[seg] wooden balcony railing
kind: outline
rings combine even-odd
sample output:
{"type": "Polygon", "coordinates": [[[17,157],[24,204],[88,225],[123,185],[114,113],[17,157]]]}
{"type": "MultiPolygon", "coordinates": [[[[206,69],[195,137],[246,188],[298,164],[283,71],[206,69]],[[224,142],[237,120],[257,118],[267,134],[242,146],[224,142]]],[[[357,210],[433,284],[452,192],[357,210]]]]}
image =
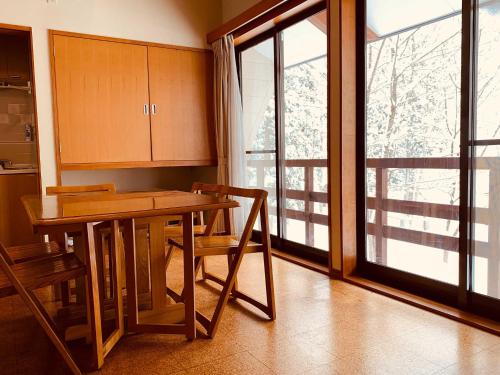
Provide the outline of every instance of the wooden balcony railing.
{"type": "MultiPolygon", "coordinates": [[[[326,192],[320,192],[314,191],[314,168],[327,168],[327,159],[314,159],[310,160],[285,160],[285,167],[303,168],[304,172],[304,190],[290,189],[285,189],[284,196],[289,199],[299,200],[304,202],[304,211],[287,208],[284,209],[284,214],[287,219],[292,219],[305,222],[305,244],[314,248],[314,224],[328,226],[328,215],[315,212],[314,202],[328,204],[328,196],[326,192]]],[[[256,186],[264,188],[265,170],[275,167],[275,160],[247,160],[247,166],[256,168],[256,186]]],[[[277,207],[270,204],[269,209],[269,214],[277,216],[277,207]]],[[[268,189],[270,198],[276,198],[276,193],[275,189],[268,189]]]]}
{"type": "MultiPolygon", "coordinates": [[[[375,210],[375,221],[367,224],[367,232],[375,237],[375,245],[376,263],[386,264],[387,256],[387,239],[397,240],[444,250],[458,252],[459,247],[458,236],[451,236],[391,226],[387,225],[387,213],[390,212],[458,221],[459,217],[459,206],[415,201],[407,201],[388,198],[388,169],[428,169],[459,170],[459,158],[392,158],[390,159],[367,159],[367,168],[375,169],[375,197],[367,197],[367,208],[375,210]]],[[[495,230],[495,226],[490,224],[491,217],[496,215],[490,210],[495,206],[494,201],[499,199],[497,182],[500,169],[500,158],[477,158],[474,167],[478,170],[489,170],[489,179],[490,183],[489,194],[490,203],[489,208],[474,208],[474,223],[489,225],[489,231],[495,230]]],[[[479,241],[475,241],[474,255],[482,257],[491,257],[491,249],[493,244],[479,241]]]]}
{"type": "MultiPolygon", "coordinates": [[[[375,221],[367,224],[367,233],[375,237],[375,252],[376,262],[380,264],[387,264],[387,240],[391,239],[455,252],[459,252],[459,243],[458,236],[451,236],[392,226],[387,224],[387,213],[390,212],[443,219],[453,221],[459,221],[459,206],[415,201],[407,201],[388,198],[388,169],[428,169],[459,170],[459,158],[399,158],[397,159],[367,159],[367,168],[375,169],[375,196],[367,198],[367,208],[375,210],[375,221]]],[[[487,288],[489,295],[497,295],[499,284],[498,280],[500,256],[500,157],[481,157],[475,159],[474,169],[478,171],[487,170],[489,174],[488,199],[488,208],[475,207],[473,211],[473,220],[475,224],[488,225],[488,238],[487,242],[477,240],[473,242],[473,255],[488,259],[487,288]]]]}
{"type": "MultiPolygon", "coordinates": [[[[388,197],[389,169],[420,169],[459,170],[459,158],[382,158],[380,159],[367,159],[367,168],[375,171],[375,195],[367,198],[367,209],[375,210],[375,220],[367,223],[367,234],[374,236],[376,263],[387,264],[387,240],[389,239],[426,246],[448,251],[458,252],[459,246],[458,234],[453,236],[388,225],[387,216],[389,212],[455,221],[458,225],[459,215],[459,205],[431,203],[419,201],[392,199],[388,197]]],[[[500,158],[494,157],[475,158],[475,169],[489,171],[489,182],[488,193],[489,197],[488,208],[475,208],[473,214],[474,223],[488,225],[488,242],[474,241],[474,256],[488,258],[488,274],[498,278],[500,257],[500,158]]],[[[305,241],[307,246],[314,246],[314,224],[328,226],[328,215],[314,212],[314,203],[328,203],[327,193],[314,191],[314,168],[327,168],[327,160],[286,160],[285,167],[304,168],[304,190],[285,189],[284,197],[304,201],[305,210],[284,209],[284,215],[288,218],[305,222],[305,241]]],[[[264,187],[265,169],[275,167],[275,160],[247,160],[247,166],[256,168],[257,186],[264,187]]],[[[495,279],[488,286],[488,293],[495,293],[495,279]]],[[[270,215],[277,215],[276,207],[270,207],[270,215]]],[[[275,190],[269,189],[270,197],[275,197],[275,190]]]]}

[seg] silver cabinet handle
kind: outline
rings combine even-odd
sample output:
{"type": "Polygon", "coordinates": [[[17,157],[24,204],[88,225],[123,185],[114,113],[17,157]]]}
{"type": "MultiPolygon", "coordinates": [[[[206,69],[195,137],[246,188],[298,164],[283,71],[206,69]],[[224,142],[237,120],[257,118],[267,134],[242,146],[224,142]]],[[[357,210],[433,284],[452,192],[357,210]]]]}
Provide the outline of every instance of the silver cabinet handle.
{"type": "Polygon", "coordinates": [[[157,107],[156,104],[152,104],[151,108],[152,107],[151,111],[152,109],[152,114],[155,115],[156,115],[157,111],[157,107]]]}
{"type": "Polygon", "coordinates": [[[144,104],[144,108],[143,111],[144,115],[149,115],[149,106],[148,104],[144,104]]]}

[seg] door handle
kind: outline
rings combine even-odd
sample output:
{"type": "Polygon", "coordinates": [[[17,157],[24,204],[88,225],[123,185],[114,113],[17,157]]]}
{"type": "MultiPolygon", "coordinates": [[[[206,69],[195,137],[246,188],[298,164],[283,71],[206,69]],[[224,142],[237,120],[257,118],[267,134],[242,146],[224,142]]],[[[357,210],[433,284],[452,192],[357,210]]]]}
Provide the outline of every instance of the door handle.
{"type": "Polygon", "coordinates": [[[156,115],[157,111],[157,107],[156,104],[152,104],[151,109],[153,115],[156,115]]]}
{"type": "Polygon", "coordinates": [[[143,111],[144,115],[149,115],[149,106],[148,104],[144,104],[144,106],[143,111]]]}

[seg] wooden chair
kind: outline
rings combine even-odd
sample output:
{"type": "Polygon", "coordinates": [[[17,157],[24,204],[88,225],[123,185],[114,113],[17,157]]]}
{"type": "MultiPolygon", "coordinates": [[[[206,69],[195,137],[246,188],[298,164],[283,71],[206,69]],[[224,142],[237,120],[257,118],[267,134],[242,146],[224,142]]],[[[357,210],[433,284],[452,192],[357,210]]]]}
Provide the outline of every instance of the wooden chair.
{"type": "MultiPolygon", "coordinates": [[[[194,251],[196,271],[197,272],[204,257],[218,255],[226,255],[228,259],[229,270],[227,278],[224,280],[206,271],[204,277],[222,286],[222,292],[211,320],[197,312],[197,319],[207,331],[208,336],[214,337],[224,309],[230,296],[241,299],[253,305],[268,315],[270,319],[274,320],[276,316],[274,296],[270,236],[268,220],[267,192],[259,189],[248,189],[232,187],[223,187],[223,193],[230,197],[253,198],[253,203],[240,239],[226,232],[229,228],[227,222],[229,218],[229,212],[225,210],[226,231],[225,235],[213,235],[214,225],[219,212],[213,212],[208,223],[205,236],[196,237],[194,241],[195,245],[194,251]],[[267,304],[258,301],[237,289],[236,282],[237,274],[245,254],[263,252],[267,304]],[[249,241],[259,212],[262,231],[262,244],[249,241]]],[[[170,244],[182,249],[183,245],[182,237],[168,240],[170,244]]],[[[183,297],[168,289],[169,295],[175,300],[180,301],[183,297]]]]}
{"type": "Polygon", "coordinates": [[[23,301],[33,314],[66,363],[73,374],[81,374],[80,370],[72,358],[71,354],[64,341],[58,336],[55,324],[33,291],[40,288],[64,282],[85,275],[86,269],[82,262],[73,254],[67,253],[48,256],[35,260],[15,264],[13,259],[9,255],[8,251],[0,242],[0,266],[3,272],[0,276],[0,297],[11,295],[17,292],[23,301]]]}

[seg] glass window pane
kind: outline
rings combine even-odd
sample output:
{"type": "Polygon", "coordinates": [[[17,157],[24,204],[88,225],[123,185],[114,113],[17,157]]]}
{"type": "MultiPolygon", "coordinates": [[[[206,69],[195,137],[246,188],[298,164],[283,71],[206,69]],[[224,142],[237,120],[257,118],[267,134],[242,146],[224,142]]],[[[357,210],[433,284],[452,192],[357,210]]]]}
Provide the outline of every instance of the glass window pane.
{"type": "MultiPolygon", "coordinates": [[[[245,139],[247,170],[247,186],[261,188],[267,190],[269,194],[268,198],[270,231],[273,235],[277,235],[277,209],[276,172],[275,107],[274,80],[274,43],[271,38],[242,52],[241,57],[241,77],[243,112],[243,120],[245,139]]],[[[258,219],[254,228],[260,231],[260,223],[258,219]]]]}
{"type": "Polygon", "coordinates": [[[415,1],[367,0],[366,91],[366,131],[367,169],[366,182],[368,218],[366,259],[371,262],[456,285],[458,281],[458,226],[460,127],[461,45],[461,0],[415,1]]]}
{"type": "Polygon", "coordinates": [[[284,105],[283,111],[284,125],[284,163],[286,222],[283,237],[289,240],[328,251],[328,212],[320,205],[326,202],[325,194],[328,190],[327,160],[328,156],[327,143],[327,60],[326,11],[322,11],[284,30],[282,34],[284,63],[283,71],[284,105]]]}
{"type": "Polygon", "coordinates": [[[242,52],[241,59],[243,118],[245,137],[246,150],[275,150],[275,106],[274,83],[274,44],[272,38],[261,43],[242,52]]]}

